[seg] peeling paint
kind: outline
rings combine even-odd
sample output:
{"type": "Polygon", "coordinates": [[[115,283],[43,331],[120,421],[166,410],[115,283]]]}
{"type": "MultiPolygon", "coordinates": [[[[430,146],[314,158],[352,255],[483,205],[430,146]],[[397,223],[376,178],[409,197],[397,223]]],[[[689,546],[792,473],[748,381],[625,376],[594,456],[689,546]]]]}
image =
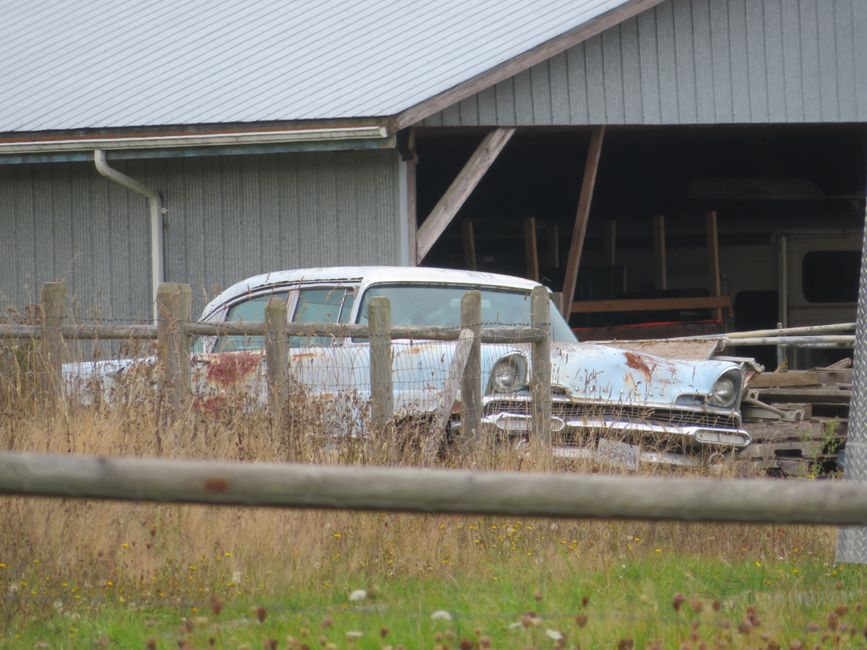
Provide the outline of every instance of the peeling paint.
{"type": "Polygon", "coordinates": [[[207,369],[207,381],[216,383],[225,386],[236,384],[249,375],[257,368],[262,359],[261,353],[239,352],[214,354],[210,357],[207,369]]]}

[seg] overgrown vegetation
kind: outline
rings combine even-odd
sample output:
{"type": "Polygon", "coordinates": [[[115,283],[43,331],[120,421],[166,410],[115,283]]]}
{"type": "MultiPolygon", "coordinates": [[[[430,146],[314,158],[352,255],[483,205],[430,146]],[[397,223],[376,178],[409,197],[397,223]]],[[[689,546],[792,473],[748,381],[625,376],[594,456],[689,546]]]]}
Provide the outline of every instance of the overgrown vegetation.
{"type": "MultiPolygon", "coordinates": [[[[2,498],[3,524],[0,528],[0,647],[310,647],[666,647],[864,647],[867,619],[862,604],[867,584],[861,567],[833,565],[835,531],[818,527],[539,520],[156,505],[31,498],[2,498]]],[[[378,441],[327,436],[334,410],[298,394],[283,428],[276,429],[263,409],[253,408],[239,395],[193,409],[171,426],[162,425],[162,408],[145,372],[119,387],[111,402],[42,411],[27,390],[3,392],[0,446],[3,450],[179,458],[346,463],[414,464],[417,446],[404,442],[413,432],[402,429],[378,441]]],[[[530,471],[612,471],[590,463],[550,469],[548,462],[485,445],[456,447],[441,461],[443,466],[530,471]]]]}

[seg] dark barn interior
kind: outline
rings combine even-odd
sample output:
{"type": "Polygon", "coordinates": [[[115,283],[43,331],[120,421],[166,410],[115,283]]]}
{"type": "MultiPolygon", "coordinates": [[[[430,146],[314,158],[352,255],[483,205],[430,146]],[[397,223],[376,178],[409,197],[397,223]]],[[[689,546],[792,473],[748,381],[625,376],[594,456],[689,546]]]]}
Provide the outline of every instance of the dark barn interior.
{"type": "MultiPolygon", "coordinates": [[[[743,127],[609,128],[604,138],[575,292],[575,301],[672,296],[708,296],[706,212],[716,211],[722,294],[731,296],[733,311],[719,326],[741,330],[796,324],[779,294],[785,256],[780,250],[780,238],[792,238],[797,247],[827,240],[834,254],[806,254],[799,275],[806,300],[840,307],[810,316],[816,322],[854,317],[864,209],[865,165],[865,131],[859,127],[838,126],[743,127]],[[663,260],[659,260],[654,230],[662,231],[663,260]]],[[[590,135],[587,129],[532,129],[518,130],[422,263],[426,265],[485,270],[538,278],[556,291],[561,290],[590,135]],[[527,244],[530,230],[536,233],[535,267],[527,244]]],[[[417,132],[417,194],[419,222],[429,213],[482,139],[483,132],[437,130],[417,132]]],[[[592,339],[594,330],[624,324],[713,320],[713,309],[645,312],[572,313],[570,321],[575,328],[584,328],[592,339]]]]}

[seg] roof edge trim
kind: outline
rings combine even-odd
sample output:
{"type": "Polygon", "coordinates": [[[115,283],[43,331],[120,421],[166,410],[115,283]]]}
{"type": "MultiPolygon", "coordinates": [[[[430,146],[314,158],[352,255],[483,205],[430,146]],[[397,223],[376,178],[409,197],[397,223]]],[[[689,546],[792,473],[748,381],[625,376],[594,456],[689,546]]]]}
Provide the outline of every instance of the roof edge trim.
{"type": "Polygon", "coordinates": [[[190,135],[179,135],[66,139],[0,142],[0,154],[87,151],[95,149],[114,150],[177,148],[238,145],[344,141],[359,140],[374,140],[387,138],[389,134],[386,128],[381,126],[360,126],[355,127],[219,133],[190,135]]]}
{"type": "Polygon", "coordinates": [[[414,125],[433,114],[510,77],[515,75],[641,13],[654,7],[666,0],[626,0],[622,5],[596,17],[517,56],[503,62],[453,87],[405,109],[393,117],[391,129],[392,132],[414,125]]]}

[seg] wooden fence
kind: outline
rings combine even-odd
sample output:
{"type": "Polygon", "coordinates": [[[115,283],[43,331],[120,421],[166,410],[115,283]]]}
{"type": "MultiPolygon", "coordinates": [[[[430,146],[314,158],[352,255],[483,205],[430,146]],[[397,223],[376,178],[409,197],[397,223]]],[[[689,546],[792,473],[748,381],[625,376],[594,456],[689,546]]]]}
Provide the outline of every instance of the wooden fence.
{"type": "Polygon", "coordinates": [[[479,291],[468,291],[461,301],[461,327],[391,327],[390,306],[387,298],[375,298],[370,301],[368,325],[327,323],[321,324],[294,324],[288,322],[286,301],[272,298],[266,306],[264,323],[212,323],[191,321],[191,289],[187,284],[163,283],[157,291],[158,320],[156,325],[74,325],[65,323],[66,296],[64,283],[45,283],[41,289],[41,322],[37,325],[0,324],[0,339],[36,340],[38,349],[39,384],[47,403],[63,398],[62,366],[67,339],[154,339],[157,343],[159,389],[167,398],[170,419],[183,411],[190,397],[192,368],[191,339],[196,336],[264,336],[269,406],[277,418],[287,407],[290,362],[288,336],[360,337],[369,339],[371,399],[374,429],[382,431],[393,419],[392,339],[456,341],[456,349],[435,417],[436,432],[444,430],[459,388],[462,402],[462,425],[465,434],[475,435],[479,432],[481,413],[481,390],[480,343],[531,343],[531,386],[534,420],[541,444],[550,446],[550,328],[549,297],[542,287],[534,289],[531,299],[531,325],[527,327],[501,327],[485,328],[481,326],[481,297],[479,291]]]}
{"type": "Polygon", "coordinates": [[[42,454],[0,453],[0,494],[223,505],[548,517],[825,524],[830,525],[867,525],[867,484],[853,481],[761,480],[731,480],[474,471],[392,468],[93,457],[42,454]]]}

